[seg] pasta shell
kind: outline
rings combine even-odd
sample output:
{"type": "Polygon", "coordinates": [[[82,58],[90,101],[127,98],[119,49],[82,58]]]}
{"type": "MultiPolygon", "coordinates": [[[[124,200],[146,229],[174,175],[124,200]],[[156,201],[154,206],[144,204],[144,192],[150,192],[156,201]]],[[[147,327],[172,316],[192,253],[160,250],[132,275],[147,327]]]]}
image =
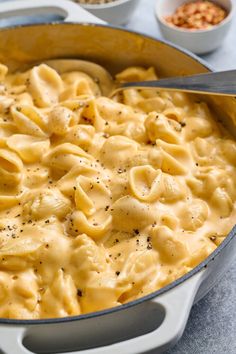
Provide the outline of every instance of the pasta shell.
{"type": "Polygon", "coordinates": [[[55,216],[60,219],[64,217],[69,213],[70,209],[70,201],[59,192],[59,191],[55,189],[53,190],[40,191],[37,193],[31,193],[27,194],[24,198],[25,201],[23,202],[24,208],[24,212],[27,218],[32,216],[37,219],[47,218],[51,216],[55,216]]]}

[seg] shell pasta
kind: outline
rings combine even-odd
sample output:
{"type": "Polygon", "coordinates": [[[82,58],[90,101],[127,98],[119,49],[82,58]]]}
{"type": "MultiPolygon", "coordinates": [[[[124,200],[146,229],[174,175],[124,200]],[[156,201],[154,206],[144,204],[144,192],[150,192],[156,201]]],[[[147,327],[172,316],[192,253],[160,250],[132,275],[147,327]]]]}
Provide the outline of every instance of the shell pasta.
{"type": "MultiPolygon", "coordinates": [[[[9,73],[6,66],[0,64],[0,318],[34,319],[72,316],[121,305],[157,290],[187,273],[216,249],[234,225],[236,214],[236,143],[222,125],[216,120],[206,104],[192,95],[165,91],[129,89],[111,99],[102,95],[102,85],[87,74],[73,69],[57,70],[43,63],[25,72],[9,73]]],[[[114,82],[121,82],[158,79],[153,68],[131,67],[116,75],[114,82]]],[[[56,67],[60,69],[60,60],[56,67]]]]}

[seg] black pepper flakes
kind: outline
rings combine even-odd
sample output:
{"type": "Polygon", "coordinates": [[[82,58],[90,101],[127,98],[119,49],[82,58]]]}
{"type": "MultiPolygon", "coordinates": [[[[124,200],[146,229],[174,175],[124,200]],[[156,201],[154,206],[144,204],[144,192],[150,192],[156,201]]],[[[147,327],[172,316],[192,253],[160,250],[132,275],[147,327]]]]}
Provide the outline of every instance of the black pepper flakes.
{"type": "Polygon", "coordinates": [[[77,296],[82,297],[83,295],[82,290],[81,289],[77,289],[77,296]]]}
{"type": "Polygon", "coordinates": [[[217,236],[216,235],[212,235],[210,238],[210,240],[214,242],[215,240],[216,242],[217,236]]]}

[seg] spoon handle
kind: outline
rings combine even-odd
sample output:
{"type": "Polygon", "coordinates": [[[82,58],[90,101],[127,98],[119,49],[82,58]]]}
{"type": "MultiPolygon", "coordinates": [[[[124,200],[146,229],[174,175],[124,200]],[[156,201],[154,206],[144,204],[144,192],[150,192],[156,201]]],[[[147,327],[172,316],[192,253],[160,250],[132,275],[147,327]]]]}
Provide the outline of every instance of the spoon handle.
{"type": "Polygon", "coordinates": [[[236,96],[236,70],[230,70],[232,71],[217,72],[188,76],[163,79],[153,81],[131,82],[125,83],[120,86],[115,92],[117,93],[118,91],[130,88],[138,88],[136,89],[148,88],[152,89],[155,88],[179,91],[177,90],[188,92],[201,93],[208,94],[223,95],[236,96]]]}

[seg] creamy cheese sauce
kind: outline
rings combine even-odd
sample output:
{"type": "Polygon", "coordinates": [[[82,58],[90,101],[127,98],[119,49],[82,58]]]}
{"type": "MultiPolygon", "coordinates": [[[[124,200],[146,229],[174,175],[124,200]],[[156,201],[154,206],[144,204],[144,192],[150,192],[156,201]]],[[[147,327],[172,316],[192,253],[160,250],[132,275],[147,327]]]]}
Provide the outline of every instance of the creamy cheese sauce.
{"type": "MultiPolygon", "coordinates": [[[[85,73],[74,71],[59,73],[44,63],[24,73],[8,74],[5,65],[0,66],[0,318],[32,319],[71,316],[116,306],[141,297],[166,285],[188,272],[215,250],[234,225],[235,219],[236,144],[230,135],[212,115],[207,105],[192,95],[151,90],[127,90],[112,99],[102,96],[99,84],[85,73]]],[[[132,68],[125,70],[116,76],[116,81],[144,80],[157,79],[154,69],[132,68]]]]}

